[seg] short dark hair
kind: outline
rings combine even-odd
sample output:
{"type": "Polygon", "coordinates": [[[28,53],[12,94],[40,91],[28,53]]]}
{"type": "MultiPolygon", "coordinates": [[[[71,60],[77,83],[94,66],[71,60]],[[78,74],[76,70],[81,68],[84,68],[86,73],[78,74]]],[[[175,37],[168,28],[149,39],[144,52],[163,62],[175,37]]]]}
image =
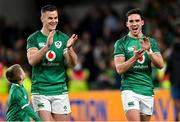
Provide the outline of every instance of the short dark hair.
{"type": "Polygon", "coordinates": [[[43,6],[41,9],[41,14],[46,12],[47,11],[58,11],[58,9],[55,5],[51,5],[50,4],[43,6]]]}
{"type": "Polygon", "coordinates": [[[6,70],[6,77],[9,82],[14,83],[18,83],[19,80],[20,82],[21,78],[20,76],[21,72],[21,66],[19,64],[15,64],[11,66],[6,70]]]}
{"type": "Polygon", "coordinates": [[[129,10],[126,14],[126,21],[127,21],[129,16],[133,14],[137,14],[140,15],[141,19],[144,20],[144,17],[142,12],[140,8],[137,8],[129,10]]]}

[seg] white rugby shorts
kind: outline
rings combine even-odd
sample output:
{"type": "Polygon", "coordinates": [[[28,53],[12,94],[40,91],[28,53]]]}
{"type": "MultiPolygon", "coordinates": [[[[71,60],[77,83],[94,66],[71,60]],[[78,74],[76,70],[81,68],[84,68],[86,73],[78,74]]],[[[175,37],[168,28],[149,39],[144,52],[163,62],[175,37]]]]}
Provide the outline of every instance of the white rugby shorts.
{"type": "Polygon", "coordinates": [[[121,92],[121,95],[123,107],[124,111],[127,112],[128,110],[135,109],[140,111],[140,114],[145,115],[152,115],[153,113],[154,101],[154,97],[152,96],[147,96],[139,94],[136,93],[130,90],[125,90],[121,92]]]}
{"type": "Polygon", "coordinates": [[[69,99],[68,94],[56,95],[49,96],[43,95],[34,94],[33,96],[32,94],[32,102],[35,113],[36,112],[41,110],[45,110],[55,114],[67,114],[71,113],[70,103],[69,99]]]}

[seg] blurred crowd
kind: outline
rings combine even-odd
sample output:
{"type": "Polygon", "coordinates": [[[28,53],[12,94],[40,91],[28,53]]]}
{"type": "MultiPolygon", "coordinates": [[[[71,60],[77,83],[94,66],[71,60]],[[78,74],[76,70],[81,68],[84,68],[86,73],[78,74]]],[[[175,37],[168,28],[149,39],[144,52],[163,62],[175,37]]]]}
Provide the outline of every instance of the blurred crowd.
{"type": "MultiPolygon", "coordinates": [[[[123,9],[121,14],[110,5],[101,7],[95,7],[89,10],[83,18],[77,22],[70,19],[69,15],[62,11],[61,10],[60,22],[58,26],[58,29],[70,35],[73,33],[79,34],[79,39],[75,45],[75,49],[78,55],[79,60],[79,64],[73,69],[67,69],[67,73],[68,79],[67,81],[70,91],[79,91],[96,90],[115,89],[119,89],[121,84],[120,83],[121,77],[116,73],[113,60],[113,48],[115,41],[126,34],[127,34],[127,30],[125,24],[125,13],[130,9],[138,6],[129,5],[128,1],[126,5],[123,9]]],[[[146,6],[142,8],[145,18],[144,34],[148,36],[156,38],[165,62],[171,50],[171,45],[175,42],[180,40],[180,15],[179,11],[180,1],[176,0],[147,0],[146,6]]],[[[0,17],[0,88],[1,88],[0,92],[4,93],[8,92],[9,86],[4,76],[4,73],[7,67],[13,64],[17,63],[22,65],[25,70],[27,75],[26,82],[26,87],[30,92],[31,76],[31,68],[27,61],[26,52],[26,39],[36,28],[25,27],[20,29],[15,25],[8,25],[4,17],[0,17]]],[[[152,76],[155,87],[160,88],[158,87],[169,88],[170,86],[170,82],[165,76],[165,68],[161,70],[154,68],[152,76]]]]}

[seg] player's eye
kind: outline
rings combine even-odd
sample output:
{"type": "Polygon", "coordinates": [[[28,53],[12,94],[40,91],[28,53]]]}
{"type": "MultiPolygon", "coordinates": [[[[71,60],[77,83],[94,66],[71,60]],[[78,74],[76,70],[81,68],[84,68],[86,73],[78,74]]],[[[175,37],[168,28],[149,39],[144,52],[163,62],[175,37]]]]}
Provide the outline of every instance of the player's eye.
{"type": "Polygon", "coordinates": [[[139,18],[138,20],[134,20],[137,22],[140,22],[139,18]]]}
{"type": "Polygon", "coordinates": [[[48,17],[48,19],[52,20],[53,18],[52,17],[48,17]]]}
{"type": "Polygon", "coordinates": [[[129,20],[130,23],[133,23],[133,20],[129,20]]]}

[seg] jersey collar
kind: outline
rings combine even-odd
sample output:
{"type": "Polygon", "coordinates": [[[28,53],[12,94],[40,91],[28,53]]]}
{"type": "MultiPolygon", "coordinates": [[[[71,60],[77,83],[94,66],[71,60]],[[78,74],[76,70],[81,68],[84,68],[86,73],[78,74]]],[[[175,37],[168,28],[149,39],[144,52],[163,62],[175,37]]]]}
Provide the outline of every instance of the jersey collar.
{"type": "Polygon", "coordinates": [[[141,40],[143,39],[144,35],[143,33],[141,37],[134,38],[133,36],[132,38],[132,36],[129,31],[128,35],[129,37],[134,39],[141,40]]]}

